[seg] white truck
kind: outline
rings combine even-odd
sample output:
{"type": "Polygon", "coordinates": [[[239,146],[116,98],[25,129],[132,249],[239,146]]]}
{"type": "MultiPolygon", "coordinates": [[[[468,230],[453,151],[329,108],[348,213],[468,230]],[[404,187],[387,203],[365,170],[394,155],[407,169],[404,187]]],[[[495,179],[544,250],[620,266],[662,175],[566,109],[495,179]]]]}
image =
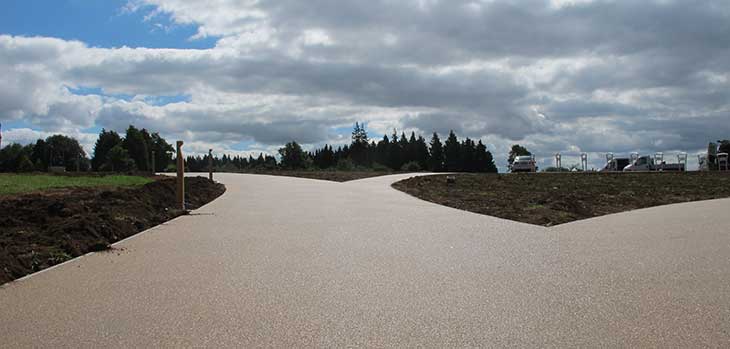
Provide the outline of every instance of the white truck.
{"type": "Polygon", "coordinates": [[[629,165],[631,161],[629,158],[610,158],[607,162],[603,168],[598,171],[601,172],[619,172],[623,171],[625,167],[629,165]]]}
{"type": "Polygon", "coordinates": [[[535,158],[532,154],[528,156],[516,156],[511,164],[509,164],[509,168],[512,173],[519,172],[537,172],[537,168],[535,158]]]}
{"type": "Polygon", "coordinates": [[[632,163],[623,168],[623,172],[639,172],[662,171],[671,171],[678,172],[685,171],[686,167],[686,163],[667,163],[663,160],[659,161],[655,161],[655,157],[649,156],[640,156],[632,163]]]}

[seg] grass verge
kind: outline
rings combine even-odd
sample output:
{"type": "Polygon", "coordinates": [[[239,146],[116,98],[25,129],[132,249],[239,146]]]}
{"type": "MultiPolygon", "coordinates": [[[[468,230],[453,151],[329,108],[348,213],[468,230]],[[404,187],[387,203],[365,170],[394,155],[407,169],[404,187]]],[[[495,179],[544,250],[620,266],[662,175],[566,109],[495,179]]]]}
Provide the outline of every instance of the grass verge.
{"type": "Polygon", "coordinates": [[[153,179],[139,176],[119,175],[95,176],[70,176],[58,175],[36,174],[0,174],[0,195],[17,194],[58,188],[79,187],[105,187],[138,186],[152,182],[153,179]]]}

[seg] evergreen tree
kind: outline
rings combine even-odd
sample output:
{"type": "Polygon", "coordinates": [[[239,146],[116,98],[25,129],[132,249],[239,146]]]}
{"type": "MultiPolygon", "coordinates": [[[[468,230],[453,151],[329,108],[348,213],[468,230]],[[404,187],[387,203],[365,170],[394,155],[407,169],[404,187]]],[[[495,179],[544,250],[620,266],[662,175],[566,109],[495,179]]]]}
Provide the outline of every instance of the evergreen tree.
{"type": "Polygon", "coordinates": [[[135,163],[137,170],[144,171],[148,170],[149,156],[149,151],[145,137],[142,132],[133,126],[131,124],[127,129],[125,137],[122,143],[123,146],[127,151],[130,157],[135,163]]]}
{"type": "Polygon", "coordinates": [[[460,147],[458,140],[455,134],[452,129],[449,134],[444,146],[444,161],[446,170],[450,172],[456,172],[461,171],[460,164],[461,160],[460,147]]]}
{"type": "Polygon", "coordinates": [[[480,139],[475,150],[475,156],[474,160],[476,172],[484,172],[495,173],[497,172],[497,168],[494,162],[492,154],[487,149],[480,139]]]}
{"type": "Polygon", "coordinates": [[[381,165],[385,166],[389,166],[390,163],[388,158],[389,152],[390,141],[386,134],[384,135],[382,140],[377,143],[375,153],[375,162],[381,165]]]}
{"type": "Polygon", "coordinates": [[[97,140],[95,144],[94,151],[94,155],[91,162],[93,170],[98,171],[101,166],[107,161],[107,156],[110,150],[114,147],[122,142],[122,140],[118,133],[114,131],[107,131],[104,129],[102,129],[97,140]]]}
{"type": "Polygon", "coordinates": [[[399,156],[396,170],[400,170],[407,161],[408,163],[408,140],[404,132],[402,132],[399,140],[398,141],[398,152],[399,156]]]}
{"type": "Polygon", "coordinates": [[[278,151],[281,156],[281,166],[286,169],[299,169],[306,168],[306,156],[300,145],[293,141],[288,143],[282,148],[278,151]]]}
{"type": "Polygon", "coordinates": [[[369,159],[368,155],[369,149],[369,145],[367,133],[363,124],[356,123],[354,129],[352,133],[352,142],[350,148],[350,152],[349,156],[356,165],[363,166],[369,166],[369,159]]]}
{"type": "Polygon", "coordinates": [[[460,162],[459,166],[461,171],[468,172],[476,172],[475,159],[475,155],[476,151],[474,142],[467,137],[462,143],[460,147],[460,162]]]}
{"type": "Polygon", "coordinates": [[[430,148],[429,169],[432,171],[438,172],[444,170],[444,158],[443,147],[438,134],[434,131],[430,144],[430,148]]]}
{"type": "Polygon", "coordinates": [[[420,169],[428,169],[429,157],[428,146],[424,138],[420,134],[416,141],[415,150],[415,160],[419,165],[420,169]]]}
{"type": "Polygon", "coordinates": [[[388,162],[390,162],[386,165],[394,170],[399,170],[403,164],[401,147],[399,143],[396,129],[394,129],[392,136],[390,140],[390,144],[388,147],[388,162]]]}

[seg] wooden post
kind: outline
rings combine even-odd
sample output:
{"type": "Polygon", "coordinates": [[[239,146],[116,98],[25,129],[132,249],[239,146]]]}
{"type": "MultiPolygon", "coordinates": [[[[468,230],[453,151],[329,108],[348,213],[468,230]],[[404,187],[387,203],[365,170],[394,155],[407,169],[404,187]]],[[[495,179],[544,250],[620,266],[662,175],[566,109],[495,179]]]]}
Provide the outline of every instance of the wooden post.
{"type": "Polygon", "coordinates": [[[151,171],[154,176],[156,173],[155,155],[155,151],[151,151],[151,171]]]}
{"type": "Polygon", "coordinates": [[[213,180],[213,164],[212,149],[209,149],[208,165],[209,173],[209,178],[212,182],[213,180]]]}
{"type": "Polygon", "coordinates": [[[185,211],[185,204],[184,172],[184,160],[182,151],[183,141],[177,141],[176,146],[177,144],[177,198],[181,209],[185,211]]]}

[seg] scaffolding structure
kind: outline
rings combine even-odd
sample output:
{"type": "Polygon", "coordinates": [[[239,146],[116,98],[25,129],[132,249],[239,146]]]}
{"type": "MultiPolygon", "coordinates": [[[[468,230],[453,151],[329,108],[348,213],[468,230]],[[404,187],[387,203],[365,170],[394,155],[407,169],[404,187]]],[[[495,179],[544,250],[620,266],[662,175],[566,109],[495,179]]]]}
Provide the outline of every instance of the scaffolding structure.
{"type": "Polygon", "coordinates": [[[718,171],[728,171],[728,153],[718,153],[717,156],[718,171]]]}

